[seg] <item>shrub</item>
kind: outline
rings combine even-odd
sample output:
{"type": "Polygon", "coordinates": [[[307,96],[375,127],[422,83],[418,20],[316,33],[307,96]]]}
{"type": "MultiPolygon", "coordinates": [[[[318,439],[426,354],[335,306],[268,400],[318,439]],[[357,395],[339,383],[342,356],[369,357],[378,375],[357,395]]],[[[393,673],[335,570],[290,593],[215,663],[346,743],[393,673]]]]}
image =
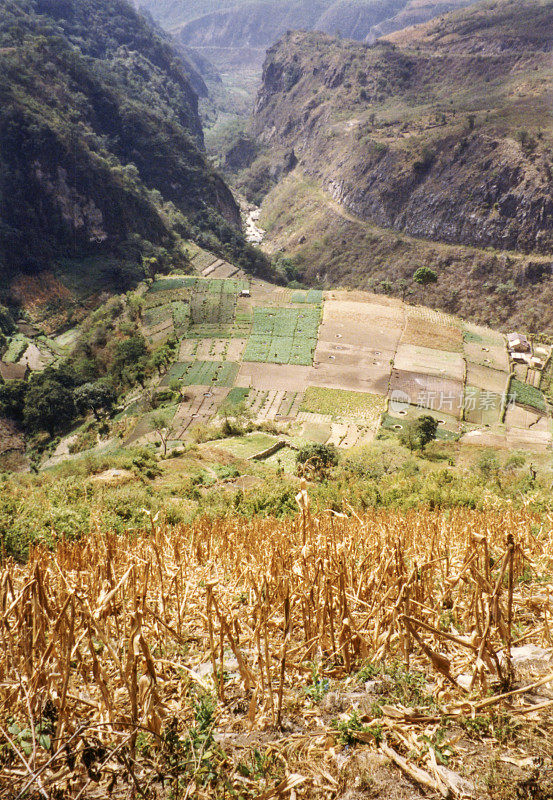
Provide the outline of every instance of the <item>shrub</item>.
{"type": "Polygon", "coordinates": [[[337,448],[331,444],[312,443],[304,446],[298,451],[296,458],[297,465],[304,470],[309,469],[317,472],[321,472],[329,468],[337,465],[339,460],[339,454],[337,448]]]}

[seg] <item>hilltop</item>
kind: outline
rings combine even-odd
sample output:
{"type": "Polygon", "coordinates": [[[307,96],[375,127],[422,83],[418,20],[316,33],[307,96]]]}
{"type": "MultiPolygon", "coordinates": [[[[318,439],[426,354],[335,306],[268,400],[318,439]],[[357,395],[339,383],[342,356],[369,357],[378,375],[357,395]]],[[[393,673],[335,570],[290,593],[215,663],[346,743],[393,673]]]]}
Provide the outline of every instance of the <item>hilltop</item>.
{"type": "Polygon", "coordinates": [[[373,41],[382,34],[427,21],[441,14],[469,4],[471,0],[305,0],[300,2],[255,0],[191,2],[187,0],[144,0],[140,5],[181,42],[207,56],[220,68],[236,67],[241,64],[261,66],[266,49],[288,30],[314,30],[362,41],[373,41]]]}
{"type": "Polygon", "coordinates": [[[21,306],[34,302],[20,288],[41,273],[48,273],[40,283],[55,305],[72,296],[73,304],[105,290],[123,291],[144,276],[144,263],[186,265],[185,240],[192,236],[253,265],[256,259],[240,236],[240,212],[228,187],[207,163],[191,68],[124,0],[53,3],[43,0],[17,0],[3,5],[0,15],[0,158],[2,175],[0,203],[0,265],[2,301],[21,306]]]}
{"type": "Polygon", "coordinates": [[[265,198],[262,226],[269,229],[268,247],[293,253],[303,276],[324,286],[340,284],[402,293],[405,282],[421,263],[438,271],[441,280],[425,296],[430,304],[495,325],[510,322],[530,328],[551,329],[551,163],[550,106],[548,98],[549,43],[547,34],[553,14],[553,4],[534,0],[523,2],[482,3],[396,35],[369,47],[314,33],[290,33],[269,50],[252,126],[253,140],[266,149],[239,177],[239,185],[258,201],[279,177],[286,179],[265,198]]]}

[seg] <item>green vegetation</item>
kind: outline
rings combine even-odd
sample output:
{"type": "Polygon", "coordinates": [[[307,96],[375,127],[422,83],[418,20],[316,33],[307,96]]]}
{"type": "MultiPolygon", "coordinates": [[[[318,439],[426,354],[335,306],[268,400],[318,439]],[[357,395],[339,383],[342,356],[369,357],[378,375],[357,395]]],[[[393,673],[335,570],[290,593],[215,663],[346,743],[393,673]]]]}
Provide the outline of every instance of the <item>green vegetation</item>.
{"type": "Polygon", "coordinates": [[[303,446],[297,451],[296,461],[299,467],[301,467],[303,472],[310,471],[321,474],[326,470],[337,465],[339,461],[339,454],[337,449],[334,445],[320,444],[315,443],[303,446]]]}
{"type": "Polygon", "coordinates": [[[423,415],[414,420],[406,422],[404,427],[399,437],[400,441],[412,451],[416,448],[423,452],[426,446],[437,437],[438,423],[437,419],[429,415],[423,415]]]}
{"type": "Polygon", "coordinates": [[[4,99],[0,111],[0,162],[3,178],[3,194],[18,201],[2,204],[0,264],[3,291],[18,270],[36,272],[49,267],[80,297],[109,287],[123,292],[145,274],[188,265],[185,241],[193,238],[244,267],[263,272],[268,266],[263,254],[247,244],[236,226],[240,217],[230,191],[210,167],[202,150],[202,135],[196,100],[185,69],[167,42],[124,0],[72,0],[59,4],[44,4],[36,0],[22,0],[2,6],[0,14],[0,93],[4,99]]]}
{"type": "Polygon", "coordinates": [[[413,281],[423,288],[423,289],[428,286],[438,281],[438,277],[437,273],[433,270],[429,268],[425,267],[419,267],[415,272],[413,276],[413,281]]]}
{"type": "Polygon", "coordinates": [[[306,291],[298,291],[293,293],[291,299],[291,303],[296,303],[321,304],[323,300],[323,290],[318,290],[313,289],[306,291]]]}
{"type": "Polygon", "coordinates": [[[272,363],[307,365],[312,364],[314,351],[316,346],[321,313],[320,306],[309,306],[304,309],[284,308],[255,308],[254,313],[252,331],[248,340],[244,356],[244,361],[256,361],[272,363]]]}
{"type": "MultiPolygon", "coordinates": [[[[147,527],[148,518],[144,511],[161,514],[171,524],[205,514],[217,516],[231,513],[248,518],[258,515],[288,516],[297,513],[298,478],[280,474],[277,456],[265,464],[245,460],[278,442],[278,437],[262,431],[221,439],[223,432],[212,430],[204,459],[202,446],[179,446],[179,455],[172,455],[169,434],[166,461],[152,448],[127,448],[117,450],[115,444],[103,452],[87,453],[35,475],[0,475],[0,545],[4,552],[23,559],[32,540],[52,543],[58,537],[73,539],[86,535],[97,522],[122,534],[147,527]],[[220,489],[230,474],[251,474],[251,486],[246,489],[220,489]],[[130,472],[121,485],[95,478],[111,468],[130,472]]],[[[321,456],[323,467],[305,472],[315,480],[308,485],[314,514],[329,508],[340,512],[346,503],[358,512],[368,508],[396,509],[465,507],[478,509],[524,507],[540,513],[552,510],[550,487],[553,478],[550,463],[532,457],[535,476],[519,453],[515,459],[506,454],[477,454],[457,465],[454,444],[430,442],[422,455],[399,444],[396,436],[344,452],[337,465],[334,447],[307,445],[298,452],[307,460],[321,456]]],[[[163,428],[169,427],[174,406],[163,410],[163,428]]],[[[147,416],[145,430],[151,430],[159,412],[147,416]]]]}
{"type": "Polygon", "coordinates": [[[203,385],[232,386],[237,376],[239,365],[233,362],[201,361],[195,361],[193,362],[183,362],[175,363],[171,368],[168,374],[168,379],[178,379],[184,386],[195,385],[203,385]]]}
{"type": "Polygon", "coordinates": [[[513,378],[510,385],[509,393],[516,403],[533,408],[544,413],[547,413],[547,404],[543,394],[540,389],[523,383],[517,379],[513,378]]]}
{"type": "Polygon", "coordinates": [[[225,404],[230,407],[241,405],[239,404],[245,403],[250,393],[250,389],[246,388],[238,387],[233,387],[230,391],[226,398],[225,404]]]}
{"type": "Polygon", "coordinates": [[[311,386],[306,389],[300,408],[301,411],[340,417],[369,420],[375,422],[379,420],[385,408],[385,398],[374,394],[311,386]]]}

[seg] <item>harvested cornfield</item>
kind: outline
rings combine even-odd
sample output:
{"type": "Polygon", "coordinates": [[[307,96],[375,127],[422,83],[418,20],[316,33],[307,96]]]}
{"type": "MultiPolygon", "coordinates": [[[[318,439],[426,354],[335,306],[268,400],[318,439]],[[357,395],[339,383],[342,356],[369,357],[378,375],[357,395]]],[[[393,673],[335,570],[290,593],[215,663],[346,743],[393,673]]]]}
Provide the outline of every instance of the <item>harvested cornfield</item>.
{"type": "Polygon", "coordinates": [[[189,527],[167,527],[152,519],[150,531],[127,537],[101,531],[80,543],[59,542],[53,551],[34,549],[26,566],[5,562],[1,573],[0,676],[0,783],[3,797],[84,798],[100,797],[289,798],[340,797],[354,757],[378,753],[408,779],[413,793],[393,797],[420,797],[413,784],[434,797],[488,796],[482,758],[493,747],[498,758],[512,740],[519,774],[545,780],[552,763],[548,736],[550,699],[552,518],[523,512],[370,512],[362,518],[334,512],[312,519],[305,490],[298,494],[301,515],[292,521],[205,519],[189,527]],[[536,669],[517,658],[522,644],[541,654],[536,669]],[[480,759],[471,766],[465,742],[478,738],[480,759]],[[534,756],[544,771],[533,773],[534,756]]]}

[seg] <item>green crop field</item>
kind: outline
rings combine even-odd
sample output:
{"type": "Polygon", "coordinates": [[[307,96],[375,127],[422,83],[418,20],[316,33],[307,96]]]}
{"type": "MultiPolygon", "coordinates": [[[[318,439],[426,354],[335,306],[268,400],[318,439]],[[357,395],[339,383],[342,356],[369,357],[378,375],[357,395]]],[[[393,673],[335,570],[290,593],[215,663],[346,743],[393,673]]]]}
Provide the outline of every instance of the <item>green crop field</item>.
{"type": "Polygon", "coordinates": [[[167,304],[165,305],[152,307],[143,312],[143,321],[147,327],[154,327],[164,322],[172,319],[173,313],[171,304],[167,304]]]}
{"type": "Polygon", "coordinates": [[[237,338],[247,338],[251,329],[253,317],[251,311],[247,310],[237,310],[235,314],[234,327],[232,335],[237,338]]]}
{"type": "Polygon", "coordinates": [[[514,378],[511,382],[509,391],[510,397],[514,399],[516,403],[530,407],[545,413],[547,412],[547,405],[543,393],[538,389],[532,386],[523,383],[514,378]]]}
{"type": "Polygon", "coordinates": [[[182,301],[176,301],[171,304],[172,309],[173,321],[176,331],[180,334],[185,331],[188,326],[190,319],[190,304],[182,301]]]}
{"type": "Polygon", "coordinates": [[[234,329],[232,324],[204,323],[190,325],[185,334],[185,338],[190,339],[212,338],[227,339],[231,338],[234,334],[234,329]]]}
{"type": "Polygon", "coordinates": [[[181,381],[183,385],[191,386],[192,385],[206,386],[213,385],[228,387],[233,385],[238,372],[239,366],[236,362],[195,361],[193,362],[180,362],[173,365],[168,374],[168,383],[175,378],[181,381]]]}
{"type": "Polygon", "coordinates": [[[300,411],[356,419],[361,419],[373,421],[378,421],[385,409],[385,400],[383,396],[367,393],[320,387],[308,387],[300,407],[300,411]]]}
{"type": "Polygon", "coordinates": [[[317,305],[300,309],[288,308],[255,308],[253,318],[252,331],[245,349],[244,361],[305,365],[311,365],[317,341],[318,329],[322,310],[317,305]]]}
{"type": "Polygon", "coordinates": [[[291,303],[297,303],[321,304],[323,300],[323,294],[322,290],[311,289],[307,291],[298,291],[293,293],[291,297],[291,303]]]}
{"type": "Polygon", "coordinates": [[[250,388],[237,387],[233,387],[230,391],[226,398],[225,403],[228,406],[237,406],[246,401],[250,392],[250,388]]]}
{"type": "Polygon", "coordinates": [[[237,297],[241,289],[247,287],[247,282],[233,279],[216,279],[212,280],[199,280],[189,298],[191,323],[186,335],[189,338],[229,338],[233,336],[241,337],[247,334],[248,325],[234,325],[234,319],[237,297]]]}
{"type": "Polygon", "coordinates": [[[9,343],[7,351],[4,355],[4,359],[6,362],[15,363],[22,357],[28,345],[28,340],[21,334],[17,334],[12,337],[9,343]]]}
{"type": "Polygon", "coordinates": [[[214,263],[217,259],[212,253],[202,250],[193,257],[193,266],[199,271],[201,271],[209,266],[214,263]]]}
{"type": "Polygon", "coordinates": [[[156,280],[149,289],[149,292],[156,293],[162,291],[168,291],[178,289],[189,289],[194,287],[198,280],[198,278],[191,276],[183,276],[185,277],[169,278],[156,280]]]}
{"type": "Polygon", "coordinates": [[[212,293],[215,294],[221,293],[238,295],[243,289],[248,289],[248,282],[244,280],[228,278],[230,279],[206,279],[201,282],[207,284],[207,290],[212,293]]]}

